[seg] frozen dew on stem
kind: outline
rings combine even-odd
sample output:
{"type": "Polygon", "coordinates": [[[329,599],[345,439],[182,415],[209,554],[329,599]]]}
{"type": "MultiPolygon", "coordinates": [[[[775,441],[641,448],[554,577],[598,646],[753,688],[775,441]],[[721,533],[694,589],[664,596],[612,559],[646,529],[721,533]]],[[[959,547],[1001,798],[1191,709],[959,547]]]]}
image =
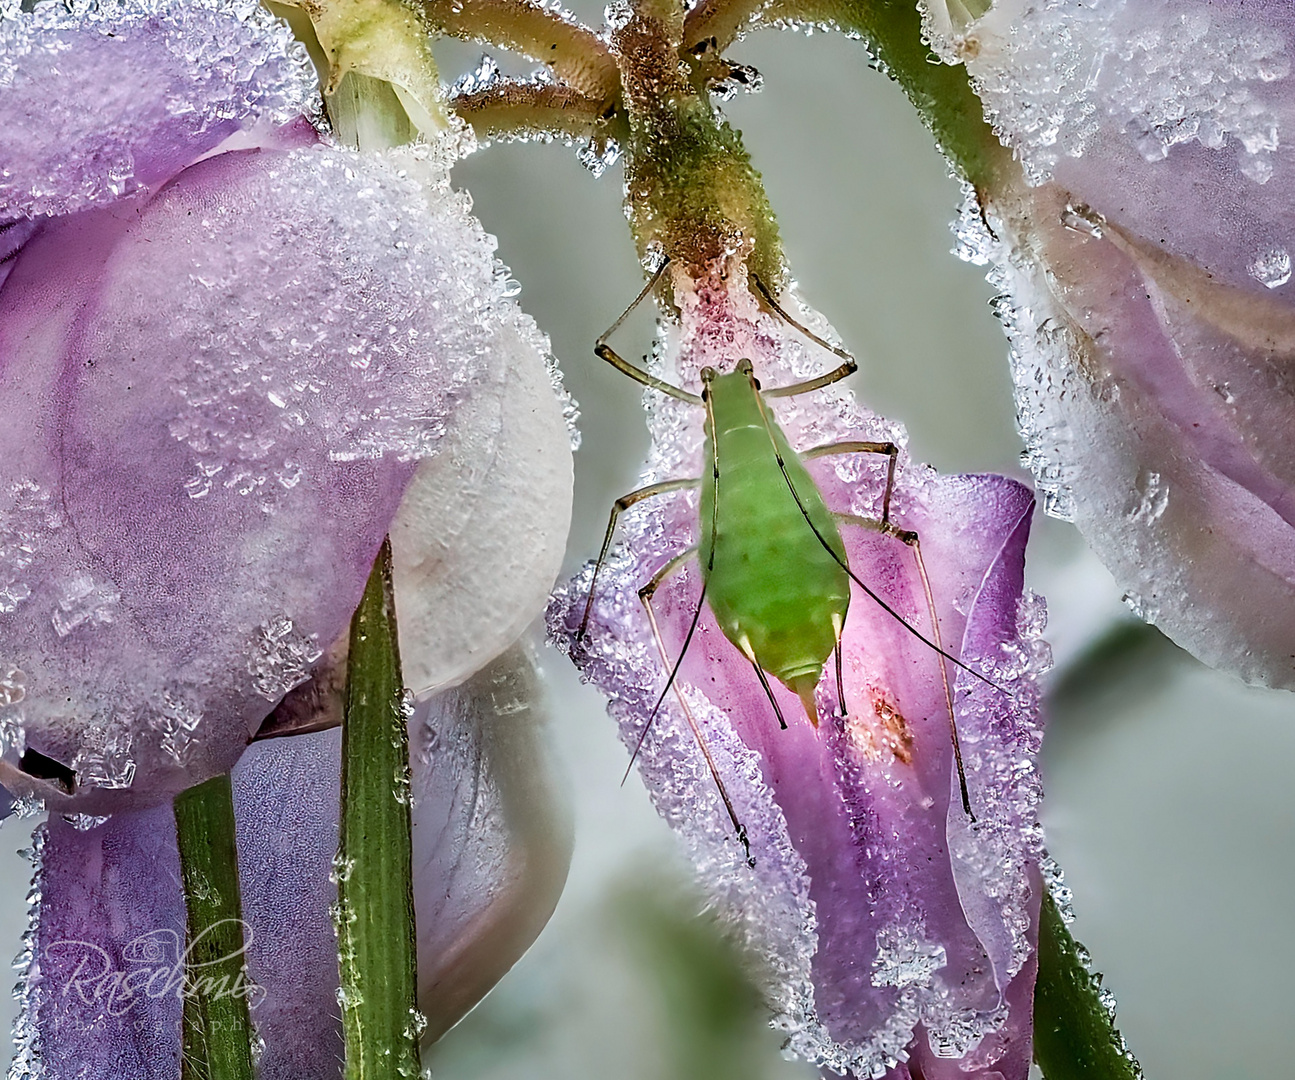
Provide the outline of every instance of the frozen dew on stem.
{"type": "MultiPolygon", "coordinates": [[[[621,517],[621,541],[601,574],[586,638],[576,641],[591,569],[558,590],[548,618],[553,639],[608,696],[627,748],[640,747],[637,764],[659,811],[679,833],[717,910],[759,967],[759,980],[790,1051],[830,1069],[877,1077],[912,1057],[1003,1061],[1004,1075],[1024,1077],[1028,1062],[1028,1002],[1038,893],[1031,876],[1039,852],[1036,677],[1048,664],[1041,600],[1021,597],[1021,561],[1033,500],[1021,486],[999,477],[941,477],[907,458],[902,429],[866,410],[840,384],[806,395],[768,401],[793,447],[806,448],[844,439],[897,442],[901,447],[892,510],[897,525],[919,531],[946,648],[1012,696],[953,668],[955,705],[976,825],[963,813],[937,656],[857,589],[845,623],[843,665],[848,716],[840,715],[831,674],[816,691],[821,725],[813,729],[790,692],[774,686],[789,727],[782,731],[750,664],[724,636],[705,607],[677,680],[749,842],[750,865],[701,751],[676,700],[668,696],[643,737],[667,672],[637,593],[655,572],[697,540],[697,496],[686,490],[638,503],[621,517]]],[[[820,374],[841,362],[759,304],[740,273],[694,282],[678,271],[675,282],[681,322],[664,326],[652,369],[659,378],[696,392],[702,367],[728,371],[747,358],[765,390],[820,374]]],[[[851,567],[915,628],[927,630],[926,602],[910,549],[894,538],[845,525],[842,530],[851,567]]],[[[676,399],[649,397],[653,449],[641,480],[649,483],[702,474],[702,411],[676,399]]],[[[830,508],[876,519],[887,470],[884,455],[841,455],[809,464],[830,508]]],[[[653,599],[667,654],[676,659],[699,601],[696,565],[663,581],[653,599]]],[[[790,290],[782,297],[792,316],[831,342],[834,332],[790,290]]]]}

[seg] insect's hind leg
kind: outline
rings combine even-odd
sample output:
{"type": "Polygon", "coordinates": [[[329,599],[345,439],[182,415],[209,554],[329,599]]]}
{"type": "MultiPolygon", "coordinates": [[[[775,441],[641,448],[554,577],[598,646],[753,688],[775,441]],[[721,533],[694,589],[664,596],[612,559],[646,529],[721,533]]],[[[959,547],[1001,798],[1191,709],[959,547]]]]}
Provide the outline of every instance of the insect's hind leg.
{"type": "Polygon", "coordinates": [[[888,527],[890,523],[890,506],[893,493],[899,448],[897,444],[887,441],[858,441],[846,440],[821,445],[802,452],[798,455],[802,461],[811,460],[822,457],[851,453],[869,453],[888,456],[886,484],[883,493],[881,523],[888,527]]]}
{"type": "Polygon", "coordinates": [[[580,625],[575,638],[577,645],[582,641],[586,632],[595,592],[596,582],[611,544],[619,516],[622,512],[642,500],[658,495],[699,486],[700,480],[696,478],[684,478],[656,483],[633,491],[617,499],[613,505],[603,543],[592,575],[580,625]]]}
{"type": "Polygon", "coordinates": [[[933,592],[921,552],[920,539],[916,531],[898,529],[888,521],[863,518],[856,515],[833,512],[833,517],[839,521],[896,537],[913,551],[929,614],[932,640],[938,659],[949,720],[949,724],[963,808],[970,821],[974,823],[977,819],[972,811],[954,709],[953,696],[941,636],[933,592]]]}
{"type": "MultiPolygon", "coordinates": [[[[664,580],[677,571],[697,552],[697,547],[693,546],[667,562],[638,593],[647,615],[654,640],[666,669],[672,671],[670,683],[673,687],[688,724],[706,762],[738,839],[744,850],[747,864],[754,868],[755,860],[751,853],[747,831],[738,818],[733,804],[718,770],[706,740],[682,692],[675,682],[675,675],[683,658],[683,653],[673,666],[670,661],[652,603],[653,596],[664,580]]],[[[630,762],[631,767],[646,737],[648,729],[656,714],[655,709],[641,735],[630,762]]]]}

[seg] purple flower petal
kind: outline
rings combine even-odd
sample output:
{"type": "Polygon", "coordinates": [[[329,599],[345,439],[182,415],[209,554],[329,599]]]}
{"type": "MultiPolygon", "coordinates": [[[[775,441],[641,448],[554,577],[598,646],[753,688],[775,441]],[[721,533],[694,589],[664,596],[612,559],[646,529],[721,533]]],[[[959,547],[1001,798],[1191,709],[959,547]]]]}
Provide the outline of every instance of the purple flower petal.
{"type": "MultiPolygon", "coordinates": [[[[875,1077],[922,1046],[973,1071],[1007,1058],[1010,1031],[1029,1032],[1009,989],[1028,1002],[1037,903],[1038,786],[1033,763],[1039,742],[1034,675],[1048,663],[1041,600],[1021,597],[1023,554],[1034,499],[1025,488],[1001,477],[941,477],[902,456],[893,506],[899,526],[919,531],[946,648],[1014,694],[1012,698],[956,670],[958,723],[976,824],[971,828],[961,809],[938,657],[862,593],[854,596],[844,635],[846,718],[838,716],[831,676],[817,690],[823,726],[812,729],[792,694],[776,687],[790,729],[781,732],[752,668],[705,613],[679,677],[746,831],[756,866],[748,869],[700,752],[673,699],[666,702],[638,758],[660,812],[680,833],[717,905],[766,965],[766,992],[792,1047],[811,1061],[875,1077]]],[[[657,568],[696,540],[694,495],[652,499],[625,517],[626,552],[604,570],[586,647],[572,655],[610,698],[627,744],[635,746],[666,678],[636,593],[657,568]]],[[[819,373],[836,362],[793,329],[759,310],[744,287],[684,284],[677,295],[684,319],[665,347],[666,374],[694,387],[702,365],[726,370],[746,356],[767,388],[819,373]]],[[[842,439],[903,440],[902,431],[862,409],[840,388],[770,403],[793,445],[804,448],[842,439]]],[[[929,615],[912,552],[897,539],[844,526],[851,566],[917,630],[930,634],[929,615]]],[[[649,480],[700,473],[701,411],[667,399],[655,408],[649,480]]],[[[852,455],[811,463],[831,508],[876,518],[886,475],[884,457],[852,455]]],[[[695,569],[657,591],[656,607],[670,657],[676,656],[699,596],[695,569]]],[[[578,625],[588,574],[559,594],[552,616],[564,638],[578,625]]],[[[794,312],[819,334],[831,334],[816,312],[794,312]]]]}
{"type": "Polygon", "coordinates": [[[236,132],[255,123],[272,126],[313,111],[318,96],[315,76],[303,48],[295,43],[285,25],[256,3],[185,2],[139,3],[117,0],[78,6],[73,13],[56,0],[43,0],[29,13],[0,13],[0,54],[6,58],[0,88],[0,221],[72,211],[126,197],[173,175],[236,132]]]}
{"type": "Polygon", "coordinates": [[[20,986],[20,1015],[14,1032],[17,1049],[14,1073],[58,1080],[74,1080],[81,1077],[137,1077],[141,1080],[174,1080],[179,1076],[182,963],[185,923],[173,817],[169,806],[125,813],[82,831],[56,817],[36,831],[32,924],[25,943],[30,951],[20,986]]]}
{"type": "Polygon", "coordinates": [[[418,1001],[428,1023],[424,1039],[434,1041],[465,1015],[526,951],[549,919],[565,884],[573,843],[573,823],[563,790],[555,775],[545,736],[549,716],[542,703],[543,690],[533,658],[525,646],[515,646],[460,686],[421,702],[410,725],[410,752],[413,771],[414,881],[440,886],[415,889],[418,930],[418,1001]]]}
{"type": "MultiPolygon", "coordinates": [[[[0,295],[0,391],[21,410],[0,437],[6,455],[0,501],[0,572],[9,610],[0,619],[4,656],[25,678],[7,720],[23,726],[30,746],[77,772],[94,806],[120,805],[107,791],[127,786],[163,794],[229,767],[260,720],[342,631],[417,459],[435,452],[452,408],[486,377],[501,385],[506,365],[537,342],[494,353],[499,325],[522,324],[496,278],[490,243],[451,191],[417,186],[409,176],[436,176],[431,165],[410,154],[382,158],[316,147],[227,153],[194,165],[152,198],[52,220],[26,242],[0,295]]],[[[24,778],[10,760],[5,782],[20,793],[24,778]]],[[[59,802],[48,783],[37,792],[59,802]]]]}
{"type": "MultiPolygon", "coordinates": [[[[415,902],[419,949],[419,1006],[429,1020],[427,1038],[436,1038],[461,1018],[519,958],[548,920],[564,883],[572,845],[571,817],[547,761],[544,731],[547,721],[534,661],[518,646],[463,685],[421,703],[411,726],[415,902]]],[[[39,834],[32,952],[19,1028],[20,1060],[40,1061],[46,1080],[74,1080],[82,1076],[138,1076],[147,1080],[174,1080],[179,1075],[180,1001],[177,994],[185,921],[171,808],[123,811],[83,832],[55,817],[39,834]]],[[[251,997],[253,1022],[264,1045],[258,1064],[259,1080],[333,1080],[341,1075],[342,1052],[332,874],[338,834],[339,731],[335,730],[254,743],[233,772],[249,976],[260,990],[251,997]]]]}
{"type": "Polygon", "coordinates": [[[1295,348],[1295,308],[1289,283],[1295,239],[1292,60],[1295,55],[1295,11],[1281,3],[1174,4],[1167,1],[1089,5],[1056,0],[1015,12],[1000,5],[969,29],[978,47],[967,64],[995,122],[1037,186],[989,192],[987,209],[996,240],[967,215],[967,248],[996,266],[990,277],[1008,296],[1000,308],[1012,343],[1020,409],[1033,466],[1052,511],[1073,519],[1108,565],[1135,610],[1203,659],[1252,681],[1295,687],[1295,459],[1288,434],[1295,411],[1288,371],[1295,348]]]}
{"type": "MultiPolygon", "coordinates": [[[[337,993],[339,984],[337,942],[331,910],[338,897],[331,875],[337,850],[340,766],[340,730],[254,743],[233,772],[244,916],[250,932],[247,959],[249,977],[265,991],[251,1017],[264,1048],[257,1063],[257,1080],[332,1080],[340,1075],[344,1049],[337,993]]],[[[420,886],[436,889],[436,883],[425,881],[420,886]]]]}
{"type": "MultiPolygon", "coordinates": [[[[179,1076],[185,914],[172,810],[167,805],[119,813],[102,822],[79,817],[81,829],[56,817],[36,832],[33,922],[17,1033],[18,1058],[46,1080],[128,1076],[151,1080],[176,1080],[179,1076]]],[[[337,843],[338,731],[257,744],[249,750],[234,776],[249,978],[260,988],[249,996],[254,1024],[265,1045],[257,1066],[260,1080],[325,1080],[339,1076],[342,1046],[337,1004],[337,953],[330,908],[337,895],[329,877],[337,843]]]]}

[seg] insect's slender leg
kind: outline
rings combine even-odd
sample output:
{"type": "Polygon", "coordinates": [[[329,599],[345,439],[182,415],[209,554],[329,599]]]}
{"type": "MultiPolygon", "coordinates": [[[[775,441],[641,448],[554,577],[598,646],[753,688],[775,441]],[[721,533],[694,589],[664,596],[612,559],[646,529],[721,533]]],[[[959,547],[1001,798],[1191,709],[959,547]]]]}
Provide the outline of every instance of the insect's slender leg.
{"type": "Polygon", "coordinates": [[[641,291],[614,322],[599,338],[597,342],[602,343],[612,336],[625,320],[653,290],[658,284],[668,267],[671,260],[667,257],[661,263],[641,291]]]}
{"type": "Polygon", "coordinates": [[[642,290],[621,315],[595,342],[594,351],[596,355],[626,375],[644,385],[680,400],[696,405],[702,404],[700,397],[664,381],[625,360],[610,347],[608,340],[626,319],[648,295],[658,283],[670,262],[666,259],[642,290]]]}
{"type": "MultiPolygon", "coordinates": [[[[658,697],[636,744],[622,781],[624,783],[666,697],[675,686],[677,677],[698,624],[705,597],[706,587],[704,580],[702,590],[677,660],[671,666],[651,603],[656,589],[665,577],[679,569],[696,550],[694,546],[673,558],[638,592],[647,613],[650,626],[664,665],[671,670],[666,685],[658,697]]],[[[681,692],[676,690],[685,712],[692,723],[691,714],[681,692]]]]}
{"type": "MultiPolygon", "coordinates": [[[[666,578],[680,569],[698,551],[695,546],[668,561],[638,593],[648,616],[650,628],[664,665],[672,668],[670,678],[637,743],[625,776],[629,773],[666,694],[673,687],[688,724],[703,755],[739,841],[743,847],[748,865],[755,866],[745,827],[740,821],[713,758],[706,740],[682,692],[677,685],[676,677],[696,625],[696,614],[677,662],[671,665],[652,603],[655,592],[666,578]]],[[[699,598],[697,609],[699,615],[704,597],[703,589],[703,597],[699,598]]]]}
{"type": "Polygon", "coordinates": [[[786,397],[795,396],[813,391],[832,384],[854,373],[857,369],[857,363],[852,358],[828,373],[798,383],[761,390],[766,397],[786,397]]]}
{"type": "Polygon", "coordinates": [[[890,506],[893,490],[899,448],[894,442],[860,441],[840,441],[818,446],[800,453],[801,461],[822,457],[850,453],[870,453],[888,456],[887,479],[883,494],[882,522],[888,524],[890,519],[890,506]]]}
{"type": "Polygon", "coordinates": [[[782,308],[758,275],[752,273],[751,278],[760,294],[778,316],[813,342],[848,362],[850,370],[836,377],[841,379],[855,370],[855,360],[847,351],[824,340],[795,319],[782,308]]]}
{"type": "Polygon", "coordinates": [[[952,690],[943,648],[933,592],[921,552],[920,539],[915,531],[898,530],[888,523],[847,514],[833,513],[833,517],[842,522],[862,527],[898,538],[913,551],[925,597],[932,629],[932,637],[939,662],[963,807],[971,822],[977,821],[971,806],[955,716],[952,690]]]}
{"type": "Polygon", "coordinates": [[[592,607],[597,579],[611,544],[619,515],[635,503],[654,496],[698,486],[701,481],[696,478],[682,478],[648,485],[620,497],[613,505],[603,543],[593,572],[581,621],[575,640],[578,645],[584,638],[592,607]]]}
{"type": "Polygon", "coordinates": [[[739,648],[752,664],[759,680],[773,709],[781,730],[788,730],[784,717],[768,682],[767,678],[756,657],[748,639],[744,636],[739,644],[739,648]]]}

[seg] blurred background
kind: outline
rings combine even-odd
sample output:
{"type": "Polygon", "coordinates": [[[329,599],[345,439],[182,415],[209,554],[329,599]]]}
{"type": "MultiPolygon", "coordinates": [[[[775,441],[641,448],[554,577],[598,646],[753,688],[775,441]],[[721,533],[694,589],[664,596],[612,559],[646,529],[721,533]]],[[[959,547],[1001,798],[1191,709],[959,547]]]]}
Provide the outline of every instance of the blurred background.
{"type": "MultiPolygon", "coordinates": [[[[1118,998],[1120,1027],[1152,1080],[1233,1080],[1288,1075],[1295,1056],[1295,935],[1290,924],[1295,830],[1295,699],[1210,672],[1126,614],[1115,586],[1072,528],[1038,515],[1031,548],[1030,586],[1048,597],[1054,653],[1044,765],[1048,843],[1075,892],[1076,932],[1118,998]]],[[[949,255],[959,192],[915,114],[893,84],[869,68],[861,45],[840,37],[767,32],[737,45],[728,55],[763,72],[765,92],[735,99],[725,108],[765,177],[794,275],[862,363],[853,388],[876,410],[907,423],[913,455],[946,471],[994,470],[1022,477],[1004,345],[981,271],[949,255]]],[[[434,1049],[429,1064],[442,1080],[812,1078],[814,1069],[785,1060],[737,960],[712,924],[669,830],[656,816],[636,775],[619,787],[627,758],[598,693],[581,685],[562,656],[548,655],[554,733],[576,813],[577,843],[568,888],[539,942],[484,1002],[434,1049]]],[[[522,287],[521,303],[549,334],[582,415],[568,571],[596,554],[612,500],[633,488],[647,445],[638,387],[593,357],[592,344],[642,286],[642,279],[621,210],[620,166],[595,180],[562,145],[503,144],[484,149],[455,170],[522,287]]],[[[26,844],[31,823],[10,821],[0,833],[0,954],[14,955],[23,924],[29,867],[15,853],[26,844]]],[[[447,81],[476,66],[481,49],[446,42],[438,52],[447,81]]],[[[626,355],[645,352],[652,337],[652,315],[643,311],[623,329],[626,355]]],[[[600,22],[597,5],[584,3],[577,14],[600,22]]]]}

